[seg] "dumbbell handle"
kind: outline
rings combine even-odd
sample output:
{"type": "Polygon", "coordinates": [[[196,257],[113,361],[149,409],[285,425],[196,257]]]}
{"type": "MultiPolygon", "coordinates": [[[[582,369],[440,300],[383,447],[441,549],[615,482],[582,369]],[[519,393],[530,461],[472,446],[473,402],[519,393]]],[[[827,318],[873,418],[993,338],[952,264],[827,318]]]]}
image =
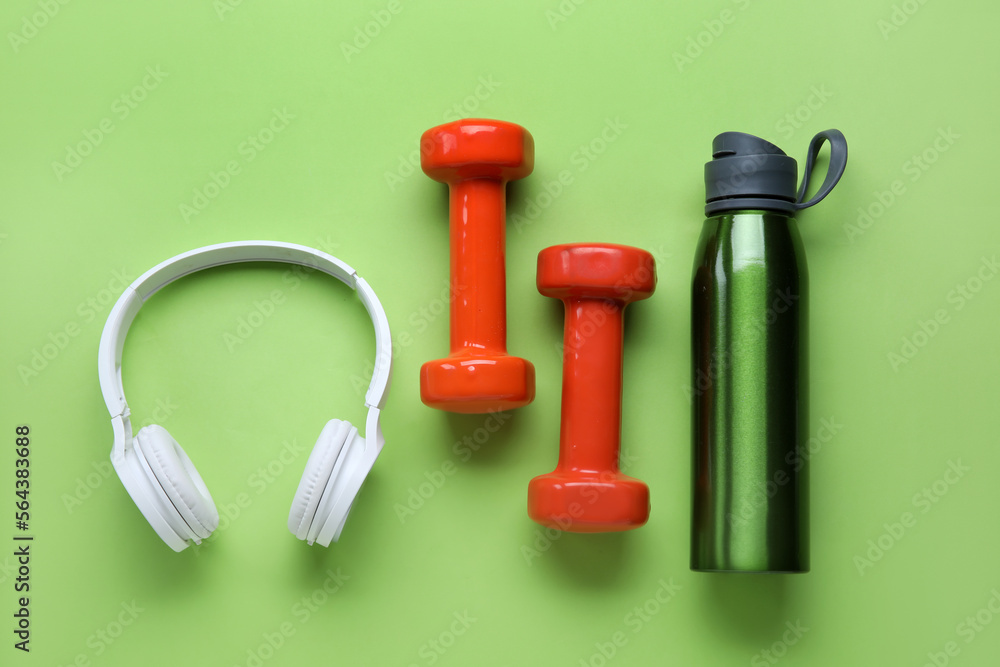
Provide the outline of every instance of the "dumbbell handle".
{"type": "Polygon", "coordinates": [[[454,182],[449,185],[450,213],[450,275],[452,295],[450,310],[450,346],[452,355],[469,349],[479,353],[506,353],[505,212],[505,182],[499,179],[474,178],[454,182]]]}
{"type": "Polygon", "coordinates": [[[558,469],[591,472],[618,472],[619,466],[622,389],[623,329],[623,303],[600,298],[567,298],[565,302],[565,316],[560,447],[558,469]]]}

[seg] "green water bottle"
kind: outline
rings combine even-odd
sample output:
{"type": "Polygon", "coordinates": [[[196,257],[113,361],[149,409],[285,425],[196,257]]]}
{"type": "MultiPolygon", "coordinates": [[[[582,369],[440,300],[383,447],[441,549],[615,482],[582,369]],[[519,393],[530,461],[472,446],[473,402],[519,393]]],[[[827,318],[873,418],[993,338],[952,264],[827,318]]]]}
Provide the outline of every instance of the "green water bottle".
{"type": "Polygon", "coordinates": [[[810,143],[801,186],[797,188],[797,162],[771,143],[752,135],[736,132],[721,133],[713,140],[713,160],[705,165],[706,216],[695,259],[692,300],[693,499],[691,569],[709,572],[807,572],[809,568],[809,510],[808,469],[801,447],[808,441],[808,278],[804,253],[794,214],[821,201],[839,181],[847,162],[847,141],[838,129],[818,133],[810,143]],[[824,141],[830,142],[830,162],[823,184],[810,200],[804,201],[813,167],[824,141]]]}

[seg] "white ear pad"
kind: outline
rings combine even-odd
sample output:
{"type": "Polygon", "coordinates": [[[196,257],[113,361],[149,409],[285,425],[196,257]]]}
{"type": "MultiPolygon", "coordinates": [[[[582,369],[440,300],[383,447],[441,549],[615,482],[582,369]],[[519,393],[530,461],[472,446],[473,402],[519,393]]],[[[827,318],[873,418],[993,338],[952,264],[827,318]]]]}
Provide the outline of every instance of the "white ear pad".
{"type": "Polygon", "coordinates": [[[179,552],[187,548],[192,537],[189,529],[160,486],[155,480],[133,445],[129,444],[128,448],[114,448],[111,458],[114,468],[127,492],[143,515],[160,538],[174,551],[179,552]]]}
{"type": "Polygon", "coordinates": [[[358,431],[349,422],[333,419],[325,425],[307,461],[304,472],[293,499],[288,520],[288,529],[299,539],[307,539],[325,491],[329,484],[331,477],[336,477],[337,464],[342,464],[342,455],[345,445],[358,431]]]}
{"type": "Polygon", "coordinates": [[[342,458],[344,462],[339,471],[335,470],[316,515],[308,540],[310,544],[317,542],[327,548],[331,542],[338,541],[354,502],[379,453],[368,448],[365,437],[355,432],[352,440],[346,447],[342,458]]]}
{"type": "Polygon", "coordinates": [[[191,460],[172,436],[160,425],[150,425],[141,429],[135,436],[134,448],[188,528],[195,542],[209,537],[219,524],[219,515],[211,495],[191,460]]]}

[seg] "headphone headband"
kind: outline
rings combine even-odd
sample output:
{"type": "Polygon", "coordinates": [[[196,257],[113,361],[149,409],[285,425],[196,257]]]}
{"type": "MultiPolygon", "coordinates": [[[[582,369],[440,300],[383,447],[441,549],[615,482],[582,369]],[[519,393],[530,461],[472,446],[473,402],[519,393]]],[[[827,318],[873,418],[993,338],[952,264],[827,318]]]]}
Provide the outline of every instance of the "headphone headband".
{"type": "Polygon", "coordinates": [[[99,351],[99,377],[102,392],[112,419],[127,418],[128,412],[121,375],[121,364],[125,337],[137,313],[148,298],[165,286],[189,274],[221,265],[245,262],[281,262],[314,268],[337,278],[357,292],[374,325],[376,337],[376,355],[372,380],[366,394],[366,406],[380,410],[383,406],[391,379],[391,359],[392,347],[388,322],[382,305],[369,285],[351,266],[324,252],[302,245],[269,241],[244,241],[211,245],[185,252],[160,263],[135,280],[125,291],[112,309],[102,333],[99,351]]]}

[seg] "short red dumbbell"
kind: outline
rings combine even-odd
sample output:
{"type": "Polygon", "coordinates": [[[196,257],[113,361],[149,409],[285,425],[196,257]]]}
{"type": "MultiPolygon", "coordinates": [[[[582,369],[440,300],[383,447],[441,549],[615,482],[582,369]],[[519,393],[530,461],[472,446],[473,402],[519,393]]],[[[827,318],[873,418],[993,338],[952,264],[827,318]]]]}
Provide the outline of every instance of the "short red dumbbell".
{"type": "Polygon", "coordinates": [[[554,472],[531,479],[528,491],[528,514],[537,523],[566,531],[586,533],[631,530],[646,523],[649,512],[649,491],[645,483],[619,472],[623,343],[623,310],[628,303],[649,297],[656,287],[655,258],[643,249],[611,244],[572,244],[549,247],[538,253],[537,288],[544,295],[565,301],[565,320],[560,448],[558,464],[554,472]]]}
{"type": "Polygon", "coordinates": [[[450,186],[450,276],[452,295],[450,314],[450,356],[423,364],[420,377],[422,401],[430,407],[460,413],[478,413],[522,407],[534,399],[534,366],[526,360],[506,354],[505,214],[505,183],[528,176],[533,168],[533,138],[519,125],[495,120],[466,119],[431,128],[421,138],[421,164],[426,175],[450,186]]]}

